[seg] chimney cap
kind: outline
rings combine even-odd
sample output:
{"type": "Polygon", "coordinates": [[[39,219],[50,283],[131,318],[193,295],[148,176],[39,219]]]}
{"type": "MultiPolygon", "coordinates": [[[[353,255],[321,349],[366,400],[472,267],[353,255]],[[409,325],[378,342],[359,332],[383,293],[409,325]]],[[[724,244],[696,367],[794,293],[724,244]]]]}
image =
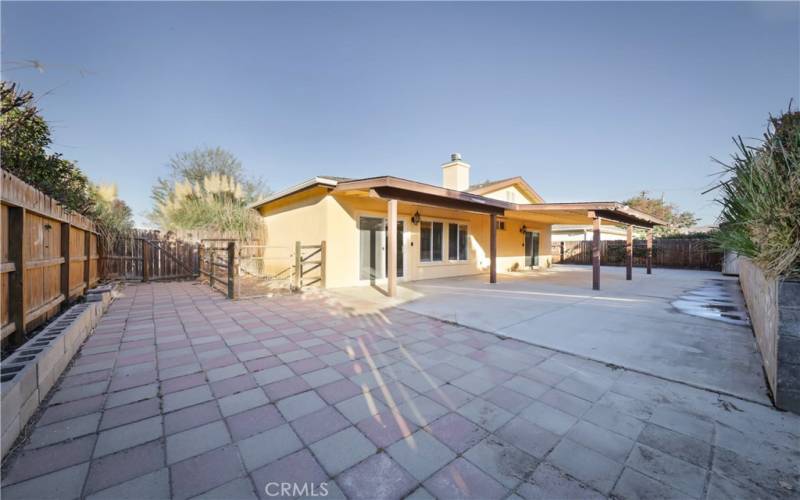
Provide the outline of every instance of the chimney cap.
{"type": "Polygon", "coordinates": [[[461,161],[462,158],[461,157],[460,153],[454,152],[456,153],[451,153],[450,158],[451,156],[451,161],[461,161]]]}

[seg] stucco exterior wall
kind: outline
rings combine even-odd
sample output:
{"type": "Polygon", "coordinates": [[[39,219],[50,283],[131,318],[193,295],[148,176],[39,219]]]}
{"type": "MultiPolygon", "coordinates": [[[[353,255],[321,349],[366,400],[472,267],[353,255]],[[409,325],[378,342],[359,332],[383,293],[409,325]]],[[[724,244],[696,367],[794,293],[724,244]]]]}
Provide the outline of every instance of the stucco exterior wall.
{"type": "MultiPolygon", "coordinates": [[[[268,246],[284,246],[289,248],[298,240],[306,244],[316,244],[323,240],[327,242],[326,286],[332,288],[369,284],[359,279],[359,243],[358,220],[360,216],[386,217],[387,201],[363,196],[325,194],[323,190],[290,197],[271,207],[264,217],[268,246]]],[[[398,218],[404,222],[403,246],[404,252],[404,281],[449,277],[487,272],[489,268],[489,215],[399,203],[398,218]],[[420,226],[411,223],[412,216],[419,210],[422,219],[466,224],[469,232],[469,259],[465,261],[447,261],[448,235],[446,225],[444,233],[444,260],[440,262],[421,262],[419,249],[420,241],[420,226]]],[[[498,246],[497,271],[524,270],[524,235],[519,231],[522,225],[540,232],[539,251],[541,268],[550,266],[550,225],[505,218],[505,230],[497,230],[498,246]]]]}
{"type": "Polygon", "coordinates": [[[496,191],[484,194],[483,196],[493,199],[515,203],[535,203],[538,201],[530,198],[515,186],[512,185],[498,190],[496,191]]]}
{"type": "Polygon", "coordinates": [[[268,259],[264,261],[265,271],[270,274],[278,273],[287,267],[293,265],[292,255],[294,251],[295,242],[300,240],[304,244],[318,244],[326,238],[326,219],[325,200],[327,192],[322,188],[301,193],[271,205],[268,215],[264,216],[265,209],[260,210],[265,228],[267,250],[268,259]]]}

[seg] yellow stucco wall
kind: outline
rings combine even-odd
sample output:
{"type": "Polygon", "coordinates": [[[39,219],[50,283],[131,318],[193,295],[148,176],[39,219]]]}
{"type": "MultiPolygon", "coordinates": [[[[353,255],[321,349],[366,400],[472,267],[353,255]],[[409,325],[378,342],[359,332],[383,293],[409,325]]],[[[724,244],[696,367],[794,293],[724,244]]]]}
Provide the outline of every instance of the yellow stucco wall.
{"type": "Polygon", "coordinates": [[[481,195],[483,196],[498,200],[516,203],[536,203],[539,201],[530,198],[521,190],[514,185],[481,195]]]}
{"type": "MultiPolygon", "coordinates": [[[[319,189],[292,196],[261,210],[266,228],[268,246],[290,247],[298,240],[306,244],[316,244],[325,239],[327,247],[326,285],[331,288],[368,284],[359,280],[359,235],[357,222],[360,216],[386,217],[387,201],[363,196],[325,194],[325,190],[319,189]]],[[[489,271],[489,215],[399,203],[398,218],[404,222],[403,246],[405,261],[405,280],[429,279],[474,274],[489,271]],[[420,226],[411,224],[411,217],[417,210],[425,220],[467,224],[469,233],[469,260],[453,262],[447,260],[448,232],[445,225],[443,255],[445,260],[441,262],[419,262],[420,226]]],[[[540,232],[540,268],[550,265],[550,225],[505,218],[506,230],[498,230],[498,271],[511,271],[515,264],[522,270],[524,265],[524,235],[519,231],[522,225],[540,232]]]]}

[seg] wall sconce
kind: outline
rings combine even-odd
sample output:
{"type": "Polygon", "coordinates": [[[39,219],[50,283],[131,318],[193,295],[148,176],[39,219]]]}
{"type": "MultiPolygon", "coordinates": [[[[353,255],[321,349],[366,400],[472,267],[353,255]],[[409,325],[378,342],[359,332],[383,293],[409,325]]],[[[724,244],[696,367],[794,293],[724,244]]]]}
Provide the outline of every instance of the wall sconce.
{"type": "Polygon", "coordinates": [[[527,227],[524,225],[523,224],[520,228],[520,233],[524,234],[527,230],[527,227]]]}
{"type": "Polygon", "coordinates": [[[412,216],[411,220],[412,224],[417,225],[418,225],[421,219],[421,215],[420,215],[419,211],[416,211],[414,215],[412,216]]]}

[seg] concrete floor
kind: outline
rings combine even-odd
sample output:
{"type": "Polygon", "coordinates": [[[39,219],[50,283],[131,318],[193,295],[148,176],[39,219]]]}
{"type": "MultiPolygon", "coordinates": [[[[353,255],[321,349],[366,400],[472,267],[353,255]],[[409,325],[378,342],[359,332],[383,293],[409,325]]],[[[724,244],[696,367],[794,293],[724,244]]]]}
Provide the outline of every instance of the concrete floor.
{"type": "MultiPolygon", "coordinates": [[[[634,269],[633,281],[625,281],[625,268],[603,267],[601,274],[601,291],[591,290],[591,268],[587,266],[556,266],[551,269],[526,273],[499,274],[498,284],[490,285],[485,275],[402,283],[397,299],[388,299],[375,288],[365,287],[333,291],[356,308],[396,306],[406,310],[528,342],[532,344],[623,367],[659,377],[769,405],[760,357],[750,327],[684,314],[671,304],[692,290],[706,288],[717,280],[727,280],[717,272],[667,269],[655,269],[652,275],[646,275],[644,269],[634,269]]],[[[742,299],[733,296],[733,303],[742,299]]]]}

